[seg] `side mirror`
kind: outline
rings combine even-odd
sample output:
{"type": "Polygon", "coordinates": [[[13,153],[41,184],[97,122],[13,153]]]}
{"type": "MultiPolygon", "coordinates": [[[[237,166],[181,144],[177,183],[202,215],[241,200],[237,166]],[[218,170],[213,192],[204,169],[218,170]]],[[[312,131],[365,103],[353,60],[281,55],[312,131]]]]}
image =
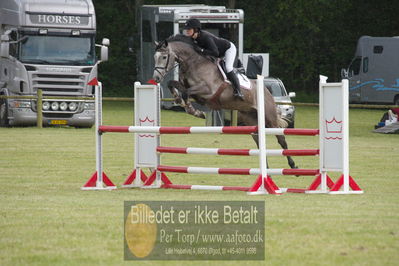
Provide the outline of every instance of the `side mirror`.
{"type": "Polygon", "coordinates": [[[0,52],[0,56],[6,58],[10,57],[9,56],[9,35],[4,34],[6,35],[1,35],[0,52]]]}
{"type": "Polygon", "coordinates": [[[291,98],[295,98],[296,97],[296,93],[294,92],[289,92],[289,97],[291,98]]]}
{"type": "Polygon", "coordinates": [[[107,38],[103,38],[102,41],[102,45],[107,46],[111,45],[110,44],[110,40],[107,38]]]}
{"type": "Polygon", "coordinates": [[[341,78],[348,78],[348,70],[347,70],[343,68],[342,70],[341,68],[341,78]]]}
{"type": "Polygon", "coordinates": [[[101,45],[101,61],[108,61],[108,47],[103,45],[102,47],[101,45]]]}

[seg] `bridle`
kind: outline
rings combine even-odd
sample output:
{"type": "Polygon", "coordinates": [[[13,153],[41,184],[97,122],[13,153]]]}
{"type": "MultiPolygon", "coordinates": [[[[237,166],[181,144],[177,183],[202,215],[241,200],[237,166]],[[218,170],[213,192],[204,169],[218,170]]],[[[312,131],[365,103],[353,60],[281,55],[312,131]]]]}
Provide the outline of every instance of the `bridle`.
{"type": "Polygon", "coordinates": [[[156,66],[154,67],[154,71],[158,72],[161,76],[163,79],[165,75],[171,70],[175,68],[179,65],[179,63],[175,64],[171,69],[168,69],[170,57],[170,53],[168,53],[167,56],[167,60],[165,66],[156,66]],[[159,70],[164,70],[164,74],[161,74],[163,73],[159,70]]]}

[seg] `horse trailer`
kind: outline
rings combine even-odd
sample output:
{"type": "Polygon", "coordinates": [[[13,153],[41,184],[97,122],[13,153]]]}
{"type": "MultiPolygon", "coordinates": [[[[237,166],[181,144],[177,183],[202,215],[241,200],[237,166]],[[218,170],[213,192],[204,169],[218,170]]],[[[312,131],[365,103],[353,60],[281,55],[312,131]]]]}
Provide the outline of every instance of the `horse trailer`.
{"type": "Polygon", "coordinates": [[[355,56],[348,68],[341,71],[343,78],[349,78],[349,100],[353,103],[366,103],[389,104],[399,105],[399,37],[378,37],[362,36],[358,41],[355,56]]]}
{"type": "MultiPolygon", "coordinates": [[[[200,20],[203,29],[212,33],[218,36],[229,40],[235,44],[237,48],[237,57],[241,62],[246,61],[248,54],[243,53],[243,38],[244,12],[240,9],[228,9],[223,6],[211,6],[200,4],[193,5],[143,5],[139,10],[137,23],[138,29],[138,45],[139,49],[137,52],[137,77],[143,84],[152,78],[154,67],[155,42],[159,42],[167,38],[172,35],[182,33],[184,24],[188,19],[193,18],[200,20]]],[[[176,66],[175,70],[168,73],[161,83],[161,98],[173,98],[166,85],[169,80],[173,79],[178,80],[178,70],[176,66]]],[[[223,112],[211,112],[209,117],[214,121],[210,124],[217,125],[223,125],[223,112]]],[[[261,54],[264,59],[263,75],[268,76],[269,59],[268,54],[261,54]]],[[[162,107],[167,108],[173,107],[174,102],[162,101],[162,107]]]]}

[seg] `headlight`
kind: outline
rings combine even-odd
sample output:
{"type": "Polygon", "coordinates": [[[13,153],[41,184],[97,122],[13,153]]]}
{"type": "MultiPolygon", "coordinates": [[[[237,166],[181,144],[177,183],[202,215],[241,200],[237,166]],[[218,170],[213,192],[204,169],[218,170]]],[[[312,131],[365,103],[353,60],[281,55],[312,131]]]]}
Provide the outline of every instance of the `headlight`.
{"type": "Polygon", "coordinates": [[[29,101],[14,101],[10,103],[11,106],[15,108],[30,108],[31,106],[31,102],[29,101]]]}
{"type": "Polygon", "coordinates": [[[60,107],[60,110],[63,111],[67,110],[68,106],[69,105],[65,102],[62,102],[59,107],[60,107]]]}
{"type": "Polygon", "coordinates": [[[45,112],[46,111],[50,109],[50,103],[46,101],[44,103],[43,101],[42,108],[45,112]]]}
{"type": "Polygon", "coordinates": [[[84,109],[87,110],[94,110],[95,108],[95,104],[91,102],[86,102],[84,105],[84,109]]]}
{"type": "Polygon", "coordinates": [[[71,111],[75,111],[77,108],[77,103],[76,102],[73,102],[69,103],[69,110],[71,111]]]}
{"type": "Polygon", "coordinates": [[[52,102],[51,105],[51,109],[54,111],[58,110],[59,106],[59,103],[57,102],[52,102]]]}

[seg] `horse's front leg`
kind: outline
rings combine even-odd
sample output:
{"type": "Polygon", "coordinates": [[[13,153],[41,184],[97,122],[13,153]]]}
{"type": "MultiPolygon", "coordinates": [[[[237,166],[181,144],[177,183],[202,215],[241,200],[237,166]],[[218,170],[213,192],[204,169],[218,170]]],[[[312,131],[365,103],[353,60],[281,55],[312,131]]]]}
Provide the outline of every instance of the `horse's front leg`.
{"type": "Polygon", "coordinates": [[[191,87],[187,89],[187,94],[186,107],[186,112],[196,117],[200,118],[205,119],[205,113],[202,111],[195,108],[190,100],[190,96],[199,96],[199,92],[203,92],[204,85],[203,84],[199,84],[197,85],[191,86],[191,87]]]}
{"type": "Polygon", "coordinates": [[[190,100],[189,99],[186,88],[184,86],[181,82],[172,80],[168,82],[168,87],[171,92],[175,98],[175,102],[183,107],[187,113],[199,118],[205,119],[205,115],[202,111],[195,109],[190,100]]]}
{"type": "Polygon", "coordinates": [[[186,95],[185,88],[181,82],[174,80],[172,80],[168,82],[167,86],[174,98],[176,104],[180,104],[184,107],[186,105],[181,95],[186,95]]]}
{"type": "Polygon", "coordinates": [[[203,111],[202,111],[195,108],[192,104],[190,100],[189,99],[186,103],[186,106],[184,107],[187,113],[188,113],[198,118],[206,119],[205,114],[203,111]]]}

